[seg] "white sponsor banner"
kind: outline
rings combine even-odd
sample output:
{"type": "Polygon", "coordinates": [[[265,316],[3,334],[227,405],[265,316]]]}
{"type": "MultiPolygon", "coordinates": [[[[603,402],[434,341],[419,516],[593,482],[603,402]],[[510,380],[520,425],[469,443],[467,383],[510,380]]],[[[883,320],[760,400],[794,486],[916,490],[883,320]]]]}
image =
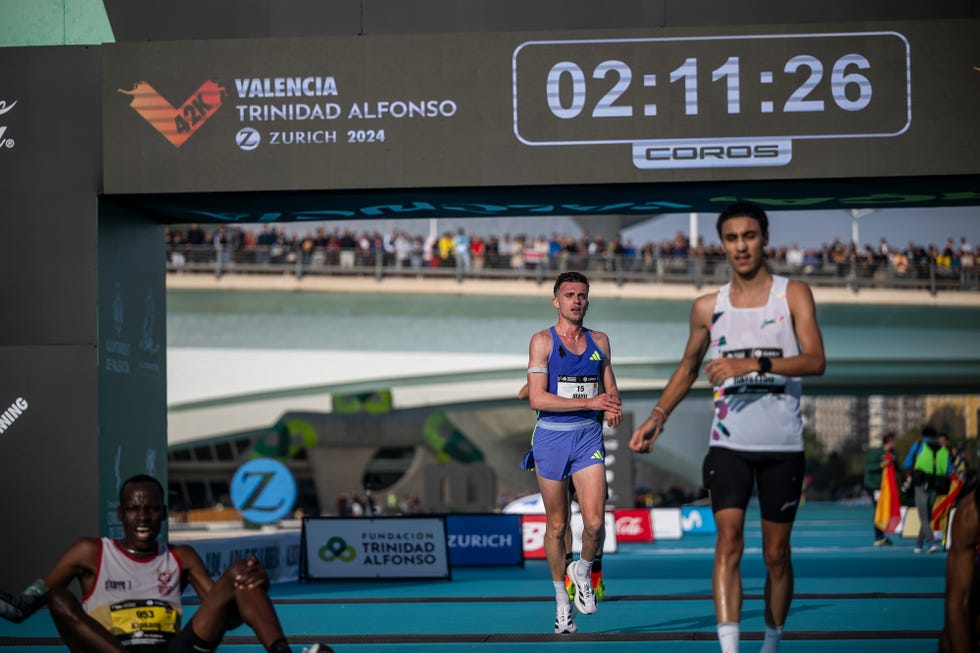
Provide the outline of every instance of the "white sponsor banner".
{"type": "Polygon", "coordinates": [[[655,508],[651,510],[651,520],[653,524],[654,537],[654,541],[674,539],[681,539],[683,533],[681,519],[681,511],[677,508],[655,508]]]}
{"type": "Polygon", "coordinates": [[[186,544],[194,548],[204,562],[212,578],[216,578],[222,574],[232,562],[255,555],[266,567],[271,583],[293,581],[299,578],[300,556],[300,533],[295,531],[229,537],[181,539],[179,531],[170,536],[170,544],[186,544]]]}
{"type": "Polygon", "coordinates": [[[316,579],[355,578],[450,578],[449,561],[445,521],[444,517],[393,517],[389,518],[304,518],[303,523],[304,568],[300,577],[316,579]]]}
{"type": "MultiPolygon", "coordinates": [[[[603,553],[616,553],[618,550],[618,540],[616,530],[615,517],[613,512],[608,511],[604,513],[604,520],[605,536],[603,542],[603,553]]],[[[572,533],[572,548],[574,553],[581,553],[582,545],[583,522],[581,514],[577,513],[572,513],[570,520],[570,526],[572,533]]]]}

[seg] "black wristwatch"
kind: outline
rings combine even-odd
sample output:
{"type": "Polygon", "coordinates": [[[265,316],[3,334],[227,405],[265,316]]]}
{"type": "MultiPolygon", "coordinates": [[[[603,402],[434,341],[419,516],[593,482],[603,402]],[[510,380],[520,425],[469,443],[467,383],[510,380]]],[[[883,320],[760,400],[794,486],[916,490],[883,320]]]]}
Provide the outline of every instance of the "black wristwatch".
{"type": "Polygon", "coordinates": [[[770,374],[772,367],[772,363],[770,359],[766,356],[762,356],[758,358],[760,373],[765,374],[770,374]]]}

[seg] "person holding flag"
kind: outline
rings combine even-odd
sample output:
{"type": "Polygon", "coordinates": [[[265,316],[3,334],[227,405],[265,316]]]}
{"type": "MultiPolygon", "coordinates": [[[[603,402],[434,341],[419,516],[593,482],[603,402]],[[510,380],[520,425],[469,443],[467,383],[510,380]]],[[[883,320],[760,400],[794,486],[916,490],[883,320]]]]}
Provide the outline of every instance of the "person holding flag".
{"type": "Polygon", "coordinates": [[[967,471],[965,459],[959,450],[951,446],[947,434],[940,431],[938,437],[940,444],[950,450],[949,471],[949,488],[946,495],[938,498],[931,516],[931,524],[934,532],[944,532],[943,544],[946,545],[946,528],[949,515],[952,508],[956,503],[966,480],[967,471]]]}
{"type": "Polygon", "coordinates": [[[902,500],[898,488],[898,477],[900,470],[898,462],[898,458],[895,454],[895,433],[889,432],[882,437],[881,446],[883,453],[879,467],[879,474],[881,481],[878,491],[878,498],[876,504],[872,495],[872,501],[875,505],[874,527],[875,531],[875,546],[890,546],[892,542],[887,536],[897,533],[902,523],[902,500]],[[885,542],[880,542],[883,537],[885,542]]]}
{"type": "Polygon", "coordinates": [[[896,434],[890,431],[883,435],[881,446],[870,449],[865,460],[864,487],[872,502],[873,512],[874,546],[889,546],[894,543],[886,536],[896,532],[901,521],[900,510],[900,499],[897,480],[900,470],[898,461],[894,451],[896,444],[896,434]]]}

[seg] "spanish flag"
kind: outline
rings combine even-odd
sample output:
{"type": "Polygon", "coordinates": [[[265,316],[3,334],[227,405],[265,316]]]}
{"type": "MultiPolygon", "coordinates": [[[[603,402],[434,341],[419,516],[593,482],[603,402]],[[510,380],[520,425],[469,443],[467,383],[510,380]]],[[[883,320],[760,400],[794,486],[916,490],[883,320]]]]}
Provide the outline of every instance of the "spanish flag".
{"type": "Polygon", "coordinates": [[[932,513],[931,520],[931,524],[934,531],[940,531],[945,532],[949,513],[951,509],[956,503],[956,499],[965,482],[956,474],[951,477],[950,489],[948,493],[937,501],[932,513]]]}
{"type": "Polygon", "coordinates": [[[883,471],[880,492],[874,515],[874,525],[886,534],[894,534],[898,529],[901,521],[900,496],[894,466],[890,464],[883,471]]]}

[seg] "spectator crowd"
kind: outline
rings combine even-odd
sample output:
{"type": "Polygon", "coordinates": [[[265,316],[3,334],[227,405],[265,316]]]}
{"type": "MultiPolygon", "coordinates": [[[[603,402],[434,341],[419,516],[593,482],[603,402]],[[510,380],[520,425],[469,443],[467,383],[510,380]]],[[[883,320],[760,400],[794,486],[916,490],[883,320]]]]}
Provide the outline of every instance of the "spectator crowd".
{"type": "MultiPolygon", "coordinates": [[[[263,225],[257,230],[219,225],[206,227],[196,225],[167,227],[166,235],[168,265],[176,272],[191,263],[217,264],[222,267],[299,265],[308,269],[337,267],[352,268],[381,266],[394,269],[453,268],[467,274],[487,270],[557,270],[570,269],[639,272],[688,272],[695,263],[706,277],[726,261],[719,243],[705,244],[703,237],[693,246],[686,235],[679,231],[672,239],[640,245],[618,236],[608,239],[599,234],[532,236],[525,234],[484,235],[467,233],[464,228],[423,236],[395,230],[386,233],[362,231],[358,233],[341,226],[330,228],[322,226],[300,233],[290,233],[284,225],[263,225]]],[[[769,247],[769,263],[780,272],[797,275],[856,276],[895,279],[924,279],[933,275],[976,283],[975,247],[965,237],[949,238],[941,245],[895,245],[882,238],[877,246],[848,243],[837,238],[818,247],[769,247]]]]}

